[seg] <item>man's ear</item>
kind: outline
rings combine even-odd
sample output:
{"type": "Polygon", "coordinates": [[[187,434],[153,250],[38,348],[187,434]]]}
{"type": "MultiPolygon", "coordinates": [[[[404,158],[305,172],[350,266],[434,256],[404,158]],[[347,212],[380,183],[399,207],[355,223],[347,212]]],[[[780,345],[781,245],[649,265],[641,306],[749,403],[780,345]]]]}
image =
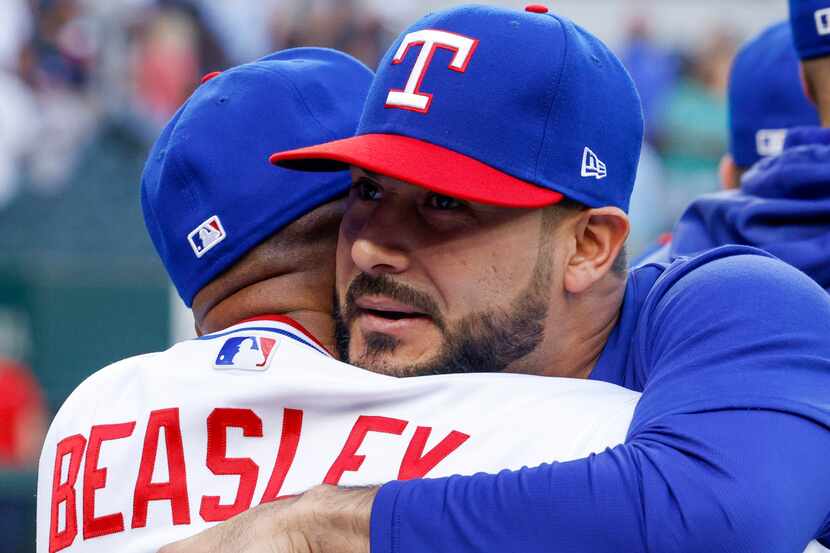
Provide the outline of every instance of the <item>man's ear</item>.
{"type": "Polygon", "coordinates": [[[579,294],[589,289],[610,272],[628,237],[630,226],[628,216],[616,206],[587,210],[581,214],[580,219],[573,228],[575,248],[566,265],[564,283],[565,289],[572,294],[579,294]]]}
{"type": "Polygon", "coordinates": [[[719,174],[721,185],[724,190],[732,190],[740,188],[740,177],[739,172],[732,156],[727,153],[721,159],[719,166],[719,174]]]}
{"type": "Polygon", "coordinates": [[[805,95],[812,104],[817,105],[816,96],[812,87],[809,80],[804,63],[799,63],[799,74],[802,87],[805,95]]]}

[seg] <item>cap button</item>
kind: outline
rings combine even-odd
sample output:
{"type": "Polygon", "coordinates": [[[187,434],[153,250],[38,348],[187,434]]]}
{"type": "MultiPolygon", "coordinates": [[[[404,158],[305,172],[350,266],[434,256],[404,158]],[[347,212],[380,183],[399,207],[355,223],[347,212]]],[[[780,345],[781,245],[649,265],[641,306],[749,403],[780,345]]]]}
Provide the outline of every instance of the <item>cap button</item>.
{"type": "Polygon", "coordinates": [[[527,12],[541,14],[545,14],[549,12],[548,6],[537,4],[526,5],[525,10],[527,12]]]}
{"type": "Polygon", "coordinates": [[[208,73],[202,77],[200,83],[203,84],[209,81],[217,76],[221,74],[221,71],[214,71],[209,73],[208,73]]]}

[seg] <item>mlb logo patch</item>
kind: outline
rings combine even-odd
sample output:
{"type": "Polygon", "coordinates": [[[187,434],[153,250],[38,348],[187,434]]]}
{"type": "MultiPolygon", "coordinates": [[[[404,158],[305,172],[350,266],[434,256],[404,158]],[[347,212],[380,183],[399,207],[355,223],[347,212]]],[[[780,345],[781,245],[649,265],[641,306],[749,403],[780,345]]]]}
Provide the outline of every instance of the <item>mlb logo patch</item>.
{"type": "Polygon", "coordinates": [[[818,33],[822,36],[830,35],[830,8],[825,8],[819,10],[815,12],[815,19],[818,33]]]}
{"type": "Polygon", "coordinates": [[[197,258],[201,258],[205,253],[223,241],[226,237],[225,231],[218,216],[212,216],[197,227],[188,236],[188,241],[197,258]]]}
{"type": "Polygon", "coordinates": [[[787,129],[762,129],[757,132],[756,137],[757,154],[763,157],[777,156],[783,152],[787,134],[787,129]]]}
{"type": "Polygon", "coordinates": [[[605,163],[589,148],[585,146],[583,153],[581,172],[581,176],[584,178],[590,178],[592,177],[598,180],[606,178],[607,174],[607,168],[605,163]]]}
{"type": "Polygon", "coordinates": [[[214,363],[214,369],[234,369],[256,371],[262,371],[266,370],[276,349],[277,339],[254,336],[236,336],[226,340],[218,353],[214,363]]]}

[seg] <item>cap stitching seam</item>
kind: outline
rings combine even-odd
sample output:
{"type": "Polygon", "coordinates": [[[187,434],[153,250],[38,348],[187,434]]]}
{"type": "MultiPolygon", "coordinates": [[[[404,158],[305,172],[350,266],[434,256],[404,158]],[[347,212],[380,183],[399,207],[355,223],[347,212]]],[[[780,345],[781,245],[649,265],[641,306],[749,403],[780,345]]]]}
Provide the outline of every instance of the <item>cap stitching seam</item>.
{"type": "Polygon", "coordinates": [[[565,46],[562,58],[563,62],[556,80],[556,85],[545,122],[542,138],[540,142],[533,173],[533,179],[539,181],[539,168],[544,150],[544,146],[547,139],[547,135],[551,120],[554,114],[554,108],[560,93],[563,80],[565,66],[568,60],[569,46],[568,34],[565,31],[565,26],[561,20],[551,15],[559,24],[563,35],[563,42],[565,46]]]}
{"type": "MultiPolygon", "coordinates": [[[[290,78],[283,74],[282,70],[278,68],[274,68],[273,73],[285,82],[286,82],[299,100],[310,116],[321,129],[328,134],[329,138],[334,139],[336,136],[334,132],[328,127],[323,124],[315,114],[300,91],[295,84],[290,78]]],[[[265,72],[265,69],[253,68],[256,70],[265,72]]]]}
{"type": "Polygon", "coordinates": [[[191,204],[192,209],[196,207],[197,199],[193,190],[187,177],[194,177],[185,166],[186,162],[179,151],[179,148],[171,147],[171,142],[178,137],[178,132],[184,118],[185,112],[189,106],[189,101],[182,109],[184,110],[176,123],[175,127],[171,132],[166,147],[167,152],[171,154],[170,157],[174,163],[172,168],[180,182],[184,183],[183,191],[187,196],[191,204]]]}

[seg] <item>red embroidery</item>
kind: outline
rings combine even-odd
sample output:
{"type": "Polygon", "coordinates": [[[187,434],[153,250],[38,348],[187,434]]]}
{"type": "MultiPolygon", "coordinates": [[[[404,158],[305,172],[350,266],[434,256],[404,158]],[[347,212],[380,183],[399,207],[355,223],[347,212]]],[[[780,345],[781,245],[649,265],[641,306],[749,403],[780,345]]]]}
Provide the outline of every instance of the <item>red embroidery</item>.
{"type": "Polygon", "coordinates": [[[100,451],[103,441],[122,439],[131,436],[135,427],[135,422],[128,423],[93,426],[90,433],[84,466],[83,489],[83,540],[124,531],[123,515],[119,513],[95,517],[95,494],[97,489],[106,487],[107,469],[98,467],[100,451]]]}
{"type": "Polygon", "coordinates": [[[303,416],[303,410],[287,409],[283,410],[283,420],[281,437],[277,457],[268,484],[260,502],[261,503],[282,499],[279,494],[288,472],[292,464],[297,451],[302,428],[303,416]]]}
{"type": "Polygon", "coordinates": [[[81,435],[74,435],[60,441],[57,445],[53,479],[49,547],[49,552],[54,553],[70,546],[77,535],[76,491],[75,487],[86,442],[85,438],[81,435]],[[66,525],[63,531],[58,532],[59,507],[61,503],[65,503],[66,525]],[[67,478],[65,483],[60,482],[64,458],[68,455],[70,456],[67,478]]]}
{"type": "Polygon", "coordinates": [[[421,478],[425,476],[439,463],[460,447],[470,436],[453,430],[443,440],[427,453],[423,454],[425,447],[433,428],[419,426],[410,442],[401,464],[398,476],[398,480],[407,480],[421,478]]]}
{"type": "Polygon", "coordinates": [[[337,485],[346,471],[358,471],[365,459],[365,455],[355,455],[369,431],[399,435],[403,432],[407,425],[407,421],[379,416],[360,416],[356,422],[341,452],[329,470],[324,480],[325,484],[337,485]]]}
{"type": "Polygon", "coordinates": [[[234,503],[229,505],[221,505],[219,496],[202,496],[200,514],[205,522],[224,521],[250,508],[259,473],[259,466],[251,458],[227,458],[227,429],[230,427],[242,429],[244,436],[262,438],[263,434],[262,421],[251,409],[215,408],[207,418],[207,445],[206,464],[214,475],[239,475],[239,485],[234,503]]]}
{"type": "Polygon", "coordinates": [[[190,517],[184,456],[178,408],[151,411],[146,431],[138,476],[135,487],[133,502],[132,528],[146,527],[149,501],[168,500],[171,505],[173,525],[190,524],[190,517]],[[161,427],[164,431],[169,477],[169,482],[153,483],[152,479],[158,448],[159,437],[161,427]]]}

